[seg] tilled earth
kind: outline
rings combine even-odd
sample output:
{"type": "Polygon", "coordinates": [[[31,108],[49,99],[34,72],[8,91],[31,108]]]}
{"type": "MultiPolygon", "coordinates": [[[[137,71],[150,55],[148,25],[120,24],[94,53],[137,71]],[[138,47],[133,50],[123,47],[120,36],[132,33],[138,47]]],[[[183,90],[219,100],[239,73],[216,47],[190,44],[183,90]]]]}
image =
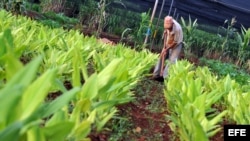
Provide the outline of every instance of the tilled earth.
{"type": "Polygon", "coordinates": [[[135,100],[129,103],[122,105],[118,106],[119,113],[118,111],[116,118],[112,119],[107,125],[106,130],[99,134],[91,134],[90,136],[92,141],[113,141],[111,140],[118,141],[167,141],[175,138],[173,134],[168,125],[169,122],[166,116],[167,112],[166,103],[163,92],[164,83],[152,80],[149,78],[145,78],[133,89],[135,96],[135,100]]]}

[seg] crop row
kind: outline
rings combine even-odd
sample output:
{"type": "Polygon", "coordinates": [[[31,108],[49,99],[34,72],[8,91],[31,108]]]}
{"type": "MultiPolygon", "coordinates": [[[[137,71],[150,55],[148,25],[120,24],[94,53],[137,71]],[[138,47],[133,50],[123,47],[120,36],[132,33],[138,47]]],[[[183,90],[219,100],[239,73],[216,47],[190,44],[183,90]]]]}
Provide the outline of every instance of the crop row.
{"type": "Polygon", "coordinates": [[[88,140],[87,136],[92,130],[101,131],[107,121],[113,117],[117,110],[115,106],[133,100],[133,93],[130,91],[145,73],[147,73],[148,69],[155,61],[157,56],[145,50],[138,52],[132,49],[127,48],[120,44],[115,46],[108,45],[99,43],[94,37],[86,37],[74,30],[66,31],[61,28],[53,29],[23,17],[16,17],[2,10],[0,13],[0,44],[1,48],[0,53],[0,108],[0,140],[8,140],[15,141],[19,140],[32,141],[36,140],[45,141],[49,140],[53,141],[58,140],[88,140]],[[52,94],[58,94],[53,98],[48,98],[52,94]],[[65,84],[69,82],[70,86],[65,84]]]}
{"type": "Polygon", "coordinates": [[[250,95],[250,90],[249,83],[244,85],[238,83],[234,80],[228,75],[219,79],[216,75],[212,74],[208,68],[209,67],[195,67],[187,61],[180,61],[175,65],[173,65],[170,70],[170,75],[167,82],[165,82],[165,86],[164,93],[170,113],[169,118],[171,122],[170,125],[171,129],[179,136],[180,140],[185,141],[199,141],[197,140],[207,141],[216,134],[222,130],[222,126],[226,124],[250,124],[250,105],[249,101],[250,95]]]}

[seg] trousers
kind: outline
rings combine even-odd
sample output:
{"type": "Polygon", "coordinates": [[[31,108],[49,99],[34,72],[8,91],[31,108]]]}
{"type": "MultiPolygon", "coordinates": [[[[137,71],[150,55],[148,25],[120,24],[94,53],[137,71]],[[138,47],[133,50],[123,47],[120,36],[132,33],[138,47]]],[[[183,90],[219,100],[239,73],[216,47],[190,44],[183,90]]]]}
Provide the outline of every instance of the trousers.
{"type": "MultiPolygon", "coordinates": [[[[182,43],[177,44],[179,45],[175,45],[177,46],[169,50],[168,62],[164,69],[163,74],[163,76],[161,77],[166,78],[168,74],[168,72],[169,65],[176,63],[178,59],[183,45],[182,44],[182,43]]],[[[161,72],[159,71],[161,71],[161,67],[162,63],[161,63],[163,58],[161,56],[160,58],[155,66],[153,73],[153,77],[159,77],[161,72]]],[[[167,58],[168,57],[164,58],[164,63],[165,61],[167,58]]]]}

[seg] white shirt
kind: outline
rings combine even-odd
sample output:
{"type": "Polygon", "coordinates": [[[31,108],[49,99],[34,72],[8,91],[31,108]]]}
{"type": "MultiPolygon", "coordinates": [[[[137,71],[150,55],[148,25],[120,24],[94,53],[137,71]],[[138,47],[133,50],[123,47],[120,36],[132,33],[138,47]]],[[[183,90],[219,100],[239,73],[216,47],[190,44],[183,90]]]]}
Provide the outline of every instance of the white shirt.
{"type": "Polygon", "coordinates": [[[173,18],[173,27],[171,32],[168,31],[170,30],[167,30],[166,35],[167,39],[166,37],[166,44],[170,44],[175,43],[178,45],[179,44],[183,41],[183,33],[182,28],[179,23],[175,20],[173,18]]]}

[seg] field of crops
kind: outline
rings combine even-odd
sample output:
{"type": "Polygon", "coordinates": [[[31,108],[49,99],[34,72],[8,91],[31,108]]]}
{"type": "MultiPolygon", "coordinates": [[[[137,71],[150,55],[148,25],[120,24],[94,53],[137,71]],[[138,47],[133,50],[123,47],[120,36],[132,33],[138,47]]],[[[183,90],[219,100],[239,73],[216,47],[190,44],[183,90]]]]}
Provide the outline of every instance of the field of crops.
{"type": "MultiPolygon", "coordinates": [[[[88,135],[93,131],[102,131],[106,124],[117,112],[116,106],[132,101],[136,95],[132,91],[135,87],[149,71],[156,61],[158,56],[145,49],[139,52],[121,44],[115,45],[111,45],[100,43],[96,38],[84,36],[78,30],[65,30],[62,28],[51,28],[21,16],[15,16],[1,9],[0,14],[0,105],[0,141],[60,141],[64,140],[73,141],[80,141],[89,140],[88,135]]],[[[219,78],[215,75],[211,73],[207,67],[196,67],[188,61],[182,60],[170,68],[170,75],[164,83],[164,95],[169,113],[166,120],[170,120],[169,126],[174,133],[183,141],[207,141],[223,128],[223,121],[233,124],[250,124],[250,87],[249,83],[243,84],[239,84],[229,76],[219,78]]]]}

